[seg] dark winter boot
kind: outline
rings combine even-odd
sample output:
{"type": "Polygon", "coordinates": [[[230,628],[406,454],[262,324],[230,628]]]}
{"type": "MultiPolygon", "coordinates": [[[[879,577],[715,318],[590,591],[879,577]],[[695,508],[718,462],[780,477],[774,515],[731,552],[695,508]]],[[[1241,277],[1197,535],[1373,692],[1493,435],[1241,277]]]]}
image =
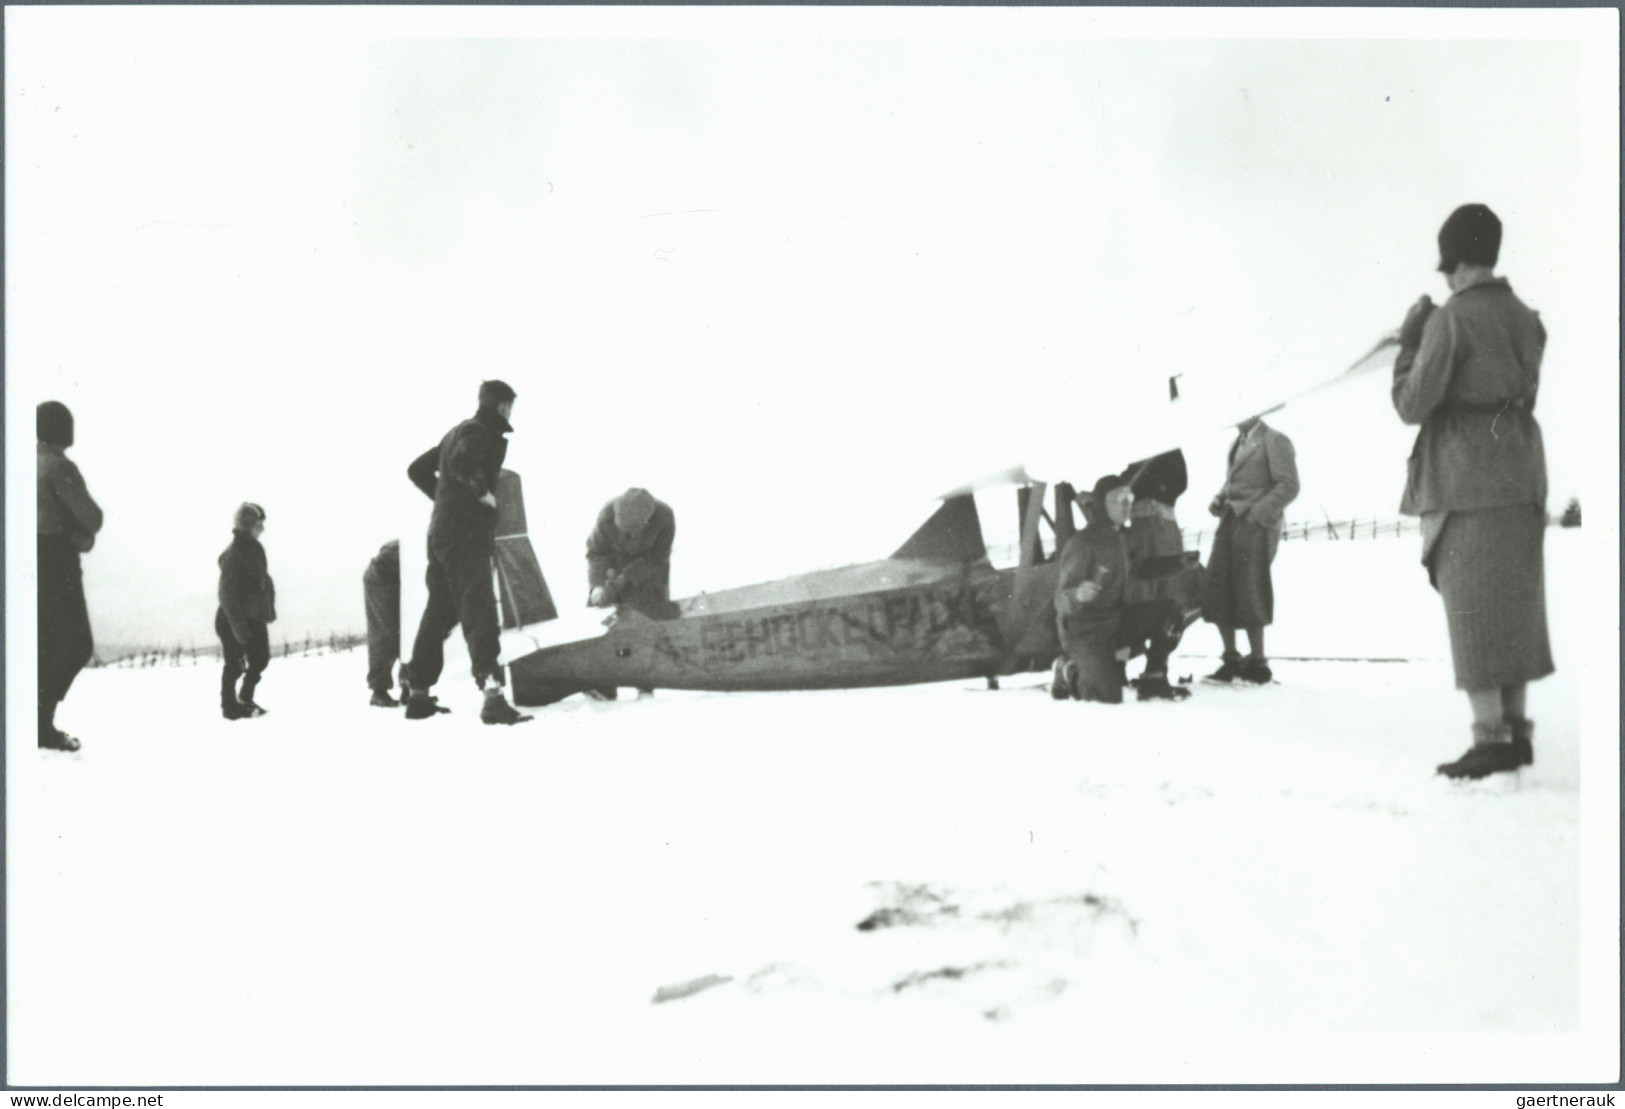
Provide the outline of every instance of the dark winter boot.
{"type": "Polygon", "coordinates": [[[223,698],[221,707],[223,719],[234,720],[243,719],[247,714],[234,695],[229,698],[223,698]]]}
{"type": "Polygon", "coordinates": [[[507,702],[501,686],[492,685],[486,689],[484,704],[480,713],[482,723],[489,725],[503,724],[510,725],[532,720],[532,715],[520,713],[507,702]]]}
{"type": "Polygon", "coordinates": [[[80,750],[81,745],[78,739],[59,730],[55,730],[52,736],[40,738],[38,746],[43,749],[61,750],[71,752],[80,750]]]}
{"type": "Polygon", "coordinates": [[[369,702],[370,706],[392,708],[400,706],[401,702],[392,697],[388,690],[374,690],[369,702]]]}
{"type": "Polygon", "coordinates": [[[1226,653],[1222,658],[1222,663],[1218,670],[1206,676],[1203,680],[1210,682],[1222,684],[1230,684],[1241,675],[1242,669],[1241,659],[1239,655],[1226,653]]]}
{"type": "Polygon", "coordinates": [[[1533,764],[1532,738],[1533,722],[1520,717],[1507,716],[1505,719],[1511,730],[1511,746],[1519,761],[1519,766],[1528,766],[1533,764]]]}
{"type": "Polygon", "coordinates": [[[237,707],[239,718],[246,719],[258,717],[266,715],[267,710],[251,700],[239,700],[237,707]]]}
{"type": "Polygon", "coordinates": [[[439,705],[436,698],[429,695],[427,690],[413,688],[405,703],[405,718],[411,720],[427,719],[439,713],[448,713],[449,709],[439,705]]]}
{"type": "Polygon", "coordinates": [[[40,708],[38,747],[42,749],[70,751],[80,750],[80,741],[75,737],[66,734],[54,725],[54,712],[55,704],[40,708]]]}
{"type": "Polygon", "coordinates": [[[1511,740],[1511,730],[1505,722],[1495,723],[1476,723],[1472,725],[1474,744],[1462,756],[1453,762],[1441,764],[1437,767],[1437,773],[1453,779],[1480,779],[1495,773],[1517,770],[1523,764],[1511,740]]]}
{"type": "Polygon", "coordinates": [[[1055,661],[1051,687],[1050,691],[1053,699],[1060,701],[1074,699],[1076,684],[1076,668],[1067,657],[1061,656],[1055,661]]]}
{"type": "Polygon", "coordinates": [[[1269,684],[1273,679],[1273,675],[1266,659],[1260,657],[1248,656],[1241,664],[1238,676],[1244,681],[1258,685],[1269,684]]]}
{"type": "Polygon", "coordinates": [[[1165,674],[1144,674],[1132,683],[1136,689],[1138,701],[1161,699],[1176,701],[1190,698],[1190,691],[1182,686],[1174,686],[1169,683],[1165,674]]]}

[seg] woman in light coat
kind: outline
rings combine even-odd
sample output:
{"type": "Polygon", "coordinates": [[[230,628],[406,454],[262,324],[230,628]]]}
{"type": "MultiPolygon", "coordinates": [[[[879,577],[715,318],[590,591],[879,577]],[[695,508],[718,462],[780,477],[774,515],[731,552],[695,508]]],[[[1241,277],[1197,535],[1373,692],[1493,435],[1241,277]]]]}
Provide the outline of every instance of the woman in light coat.
{"type": "Polygon", "coordinates": [[[1533,415],[1546,334],[1538,315],[1516,297],[1505,279],[1494,276],[1501,238],[1501,222],[1485,205],[1469,203],[1453,212],[1439,233],[1440,271],[1445,273],[1453,296],[1436,309],[1425,295],[1411,308],[1401,329],[1401,350],[1394,369],[1391,400],[1404,423],[1421,426],[1411,457],[1401,512],[1422,517],[1424,563],[1446,609],[1457,687],[1466,692],[1472,711],[1472,747],[1456,761],[1439,765],[1439,773],[1455,778],[1479,778],[1532,763],[1532,725],[1526,715],[1526,684],[1553,672],[1545,609],[1543,554],[1547,481],[1541,430],[1533,415]]]}

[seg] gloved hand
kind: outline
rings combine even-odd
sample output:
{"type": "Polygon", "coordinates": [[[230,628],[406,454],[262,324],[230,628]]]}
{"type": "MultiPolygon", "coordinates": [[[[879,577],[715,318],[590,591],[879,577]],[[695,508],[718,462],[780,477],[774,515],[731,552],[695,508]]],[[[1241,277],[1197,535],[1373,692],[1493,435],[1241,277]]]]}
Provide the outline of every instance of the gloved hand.
{"type": "Polygon", "coordinates": [[[1209,513],[1216,517],[1222,517],[1224,510],[1225,502],[1222,494],[1216,494],[1210,502],[1208,508],[1209,513]]]}
{"type": "Polygon", "coordinates": [[[1424,326],[1435,307],[1429,296],[1424,293],[1408,310],[1399,332],[1399,339],[1402,349],[1417,349],[1420,345],[1424,326]]]}

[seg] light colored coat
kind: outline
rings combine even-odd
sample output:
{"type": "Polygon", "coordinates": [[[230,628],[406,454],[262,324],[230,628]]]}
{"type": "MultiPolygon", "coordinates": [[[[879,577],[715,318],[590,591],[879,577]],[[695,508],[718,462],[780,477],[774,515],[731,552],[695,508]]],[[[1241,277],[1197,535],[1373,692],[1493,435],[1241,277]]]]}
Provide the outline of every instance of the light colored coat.
{"type": "Polygon", "coordinates": [[[1547,479],[1541,430],[1533,415],[1546,334],[1538,315],[1517,299],[1505,279],[1494,278],[1461,289],[1426,319],[1419,348],[1402,350],[1395,363],[1391,396],[1397,413],[1406,424],[1421,425],[1411,457],[1400,512],[1415,515],[1529,504],[1545,507],[1547,479]]]}
{"type": "Polygon", "coordinates": [[[1289,437],[1260,420],[1251,433],[1239,436],[1231,448],[1226,481],[1219,496],[1234,512],[1238,518],[1271,528],[1279,527],[1285,507],[1297,497],[1300,487],[1293,445],[1289,437]]]}

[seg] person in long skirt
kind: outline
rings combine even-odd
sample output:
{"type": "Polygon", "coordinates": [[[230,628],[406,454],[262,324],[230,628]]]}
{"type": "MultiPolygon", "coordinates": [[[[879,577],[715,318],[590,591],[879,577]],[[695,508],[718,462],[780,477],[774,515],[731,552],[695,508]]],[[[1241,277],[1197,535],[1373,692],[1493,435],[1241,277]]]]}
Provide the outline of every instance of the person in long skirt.
{"type": "Polygon", "coordinates": [[[83,586],[80,555],[91,550],[103,522],[103,512],[88,492],[76,464],[64,455],[74,442],[74,421],[70,410],[58,401],[47,401],[37,406],[37,528],[39,748],[78,751],[81,742],[55,726],[55,713],[81,669],[92,659],[94,647],[83,586]]]}
{"type": "Polygon", "coordinates": [[[1554,672],[1545,611],[1543,551],[1546,526],[1547,478],[1541,430],[1533,415],[1546,336],[1540,317],[1514,294],[1507,280],[1494,274],[1502,238],[1501,222],[1485,204],[1467,204],[1453,211],[1439,232],[1440,264],[1453,295],[1437,309],[1425,295],[1411,307],[1402,326],[1392,385],[1393,406],[1404,423],[1421,426],[1411,457],[1401,512],[1422,518],[1423,563],[1445,606],[1457,687],[1466,693],[1472,712],[1472,746],[1460,757],[1437,768],[1450,778],[1480,778],[1533,763],[1532,726],[1526,711],[1527,684],[1554,672]]]}

